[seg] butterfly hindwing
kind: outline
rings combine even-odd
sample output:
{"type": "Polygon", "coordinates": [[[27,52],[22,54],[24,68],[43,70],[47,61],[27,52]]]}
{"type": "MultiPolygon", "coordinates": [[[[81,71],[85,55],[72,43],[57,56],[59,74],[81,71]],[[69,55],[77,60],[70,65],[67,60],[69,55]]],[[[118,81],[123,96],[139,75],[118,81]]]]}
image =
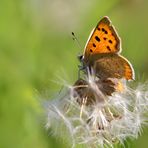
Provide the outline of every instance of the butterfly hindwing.
{"type": "Polygon", "coordinates": [[[134,79],[134,72],[132,66],[129,62],[128,60],[121,56],[117,54],[105,54],[104,57],[99,58],[99,59],[94,62],[93,68],[97,76],[103,79],[110,78],[116,78],[121,79],[119,78],[124,78],[128,80],[130,80],[134,79]]]}

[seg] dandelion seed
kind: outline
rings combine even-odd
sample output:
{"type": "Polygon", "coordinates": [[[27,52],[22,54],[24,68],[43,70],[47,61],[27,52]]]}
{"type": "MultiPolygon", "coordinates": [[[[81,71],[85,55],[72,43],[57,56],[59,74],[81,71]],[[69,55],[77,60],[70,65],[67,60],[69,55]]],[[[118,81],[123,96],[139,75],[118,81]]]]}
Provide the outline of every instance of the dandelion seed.
{"type": "Polygon", "coordinates": [[[71,86],[67,86],[58,97],[51,102],[48,103],[47,107],[47,120],[46,127],[54,130],[56,135],[60,135],[57,137],[63,137],[64,134],[67,141],[68,137],[72,143],[73,148],[78,144],[82,144],[88,147],[114,147],[115,142],[119,142],[124,145],[124,141],[129,137],[136,139],[141,134],[143,125],[147,125],[147,119],[146,113],[148,113],[148,83],[140,84],[134,89],[128,87],[125,80],[113,79],[102,80],[93,76],[89,75],[83,79],[79,79],[75,84],[71,86]]]}

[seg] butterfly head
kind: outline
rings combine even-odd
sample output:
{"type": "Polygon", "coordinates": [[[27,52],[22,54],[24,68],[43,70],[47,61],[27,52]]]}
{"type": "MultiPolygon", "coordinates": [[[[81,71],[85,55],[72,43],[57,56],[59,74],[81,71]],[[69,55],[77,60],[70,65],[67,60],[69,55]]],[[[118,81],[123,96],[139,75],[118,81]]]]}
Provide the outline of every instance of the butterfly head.
{"type": "Polygon", "coordinates": [[[79,65],[79,69],[82,70],[86,69],[85,68],[84,59],[84,55],[78,55],[78,59],[81,64],[79,65]]]}
{"type": "Polygon", "coordinates": [[[84,58],[84,56],[82,55],[78,55],[78,60],[81,62],[83,62],[84,58]]]}

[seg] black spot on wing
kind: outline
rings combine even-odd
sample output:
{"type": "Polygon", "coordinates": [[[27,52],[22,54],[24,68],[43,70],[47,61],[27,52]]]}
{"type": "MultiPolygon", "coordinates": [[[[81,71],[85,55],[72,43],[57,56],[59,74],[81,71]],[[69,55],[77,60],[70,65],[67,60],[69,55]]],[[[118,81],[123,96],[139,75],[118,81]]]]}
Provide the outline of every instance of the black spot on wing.
{"type": "Polygon", "coordinates": [[[105,34],[109,34],[108,33],[103,27],[102,30],[105,34]]]}
{"type": "Polygon", "coordinates": [[[108,45],[107,48],[110,52],[111,50],[111,49],[108,45]]]}
{"type": "Polygon", "coordinates": [[[108,40],[110,41],[108,42],[112,44],[112,40],[108,40]]]}
{"type": "Polygon", "coordinates": [[[93,47],[96,47],[96,44],[93,43],[93,47]]]}
{"type": "Polygon", "coordinates": [[[91,48],[90,50],[91,54],[93,51],[91,48]]]}
{"type": "Polygon", "coordinates": [[[105,30],[105,34],[108,34],[107,30],[106,32],[105,30]]]}
{"type": "Polygon", "coordinates": [[[98,36],[95,36],[95,38],[99,43],[100,39],[98,36]]]}

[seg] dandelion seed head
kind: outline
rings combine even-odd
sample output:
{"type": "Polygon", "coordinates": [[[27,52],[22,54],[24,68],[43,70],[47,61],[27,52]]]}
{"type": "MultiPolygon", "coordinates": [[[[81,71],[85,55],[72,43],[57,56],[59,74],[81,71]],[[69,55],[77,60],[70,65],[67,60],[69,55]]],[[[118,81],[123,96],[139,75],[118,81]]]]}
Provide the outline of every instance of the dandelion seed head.
{"type": "Polygon", "coordinates": [[[147,119],[146,113],[148,113],[148,83],[139,84],[133,89],[128,86],[125,80],[113,79],[102,80],[92,75],[88,75],[86,78],[77,80],[74,85],[66,85],[67,87],[60,93],[58,97],[49,102],[46,106],[47,114],[47,119],[46,128],[52,128],[55,135],[59,135],[63,138],[64,137],[68,137],[74,148],[78,144],[82,144],[88,147],[98,147],[98,146],[102,147],[106,146],[113,147],[115,142],[119,142],[124,145],[124,142],[128,137],[136,139],[141,134],[143,125],[147,125],[147,119]]]}

